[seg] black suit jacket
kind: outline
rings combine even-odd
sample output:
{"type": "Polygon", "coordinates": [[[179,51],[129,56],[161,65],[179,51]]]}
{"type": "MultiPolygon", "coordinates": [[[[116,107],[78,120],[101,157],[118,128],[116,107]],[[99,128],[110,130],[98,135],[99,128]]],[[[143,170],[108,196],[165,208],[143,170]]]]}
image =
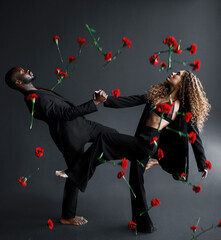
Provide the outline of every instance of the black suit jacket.
{"type": "Polygon", "coordinates": [[[54,141],[64,156],[65,160],[73,158],[76,154],[76,152],[81,151],[84,145],[89,141],[90,137],[90,133],[94,126],[92,122],[84,118],[84,115],[97,111],[97,108],[93,100],[87,102],[78,106],[76,106],[58,94],[54,92],[49,90],[45,91],[39,90],[34,90],[25,92],[25,101],[28,107],[30,112],[32,111],[32,101],[28,101],[26,98],[28,94],[35,93],[39,96],[36,99],[34,110],[35,108],[34,117],[38,119],[45,121],[49,126],[50,133],[54,141]]]}
{"type": "MultiPolygon", "coordinates": [[[[187,163],[186,173],[188,177],[189,163],[189,149],[188,138],[182,137],[178,134],[174,132],[168,130],[165,128],[161,131],[160,138],[158,147],[162,149],[164,153],[164,158],[159,161],[162,168],[173,176],[177,181],[179,175],[185,171],[185,164],[187,163]]],[[[133,95],[133,96],[113,98],[115,97],[110,96],[104,104],[105,107],[118,108],[131,107],[143,104],[146,104],[138,125],[135,136],[139,137],[143,130],[151,108],[151,102],[147,103],[146,99],[144,95],[133,95]]],[[[175,129],[185,133],[186,134],[192,131],[196,132],[196,140],[192,146],[199,172],[205,170],[205,163],[206,159],[202,142],[199,133],[197,126],[192,126],[190,122],[188,123],[182,119],[182,115],[178,115],[175,120],[171,122],[168,126],[175,129]]],[[[180,105],[179,112],[186,112],[181,103],[180,105]]],[[[158,156],[152,156],[157,157],[158,156]]]]}

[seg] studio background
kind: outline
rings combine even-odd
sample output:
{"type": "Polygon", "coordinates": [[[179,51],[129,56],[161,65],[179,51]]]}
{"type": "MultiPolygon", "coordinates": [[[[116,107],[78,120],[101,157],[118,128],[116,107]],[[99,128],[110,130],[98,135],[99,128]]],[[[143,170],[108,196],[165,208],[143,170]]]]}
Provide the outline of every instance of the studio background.
{"type": "MultiPolygon", "coordinates": [[[[196,224],[197,218],[201,218],[200,227],[206,228],[217,224],[221,218],[220,198],[221,168],[220,157],[221,149],[220,140],[221,136],[220,125],[221,112],[220,108],[221,94],[219,52],[220,54],[220,20],[221,2],[213,0],[162,1],[100,0],[71,0],[50,0],[14,1],[9,0],[1,3],[0,23],[1,27],[0,45],[1,53],[0,89],[1,107],[1,159],[0,238],[5,240],[12,239],[64,239],[135,239],[135,233],[128,230],[127,224],[131,219],[130,197],[127,185],[116,177],[120,168],[105,164],[99,167],[91,180],[85,193],[80,193],[77,214],[89,220],[87,225],[81,227],[63,226],[58,223],[61,213],[64,180],[55,176],[55,170],[66,168],[63,157],[50,137],[47,125],[43,122],[34,119],[33,130],[29,129],[31,117],[20,93],[8,88],[4,81],[5,74],[12,66],[19,66],[32,71],[37,78],[34,83],[37,87],[50,88],[56,84],[55,68],[61,66],[56,47],[52,40],[53,35],[60,35],[59,45],[66,63],[69,55],[77,56],[78,49],[77,37],[86,38],[87,42],[83,49],[78,65],[71,79],[65,79],[62,86],[58,86],[55,91],[77,105],[90,100],[95,89],[104,89],[110,96],[113,89],[119,88],[122,96],[144,93],[150,86],[164,81],[170,72],[158,71],[159,67],[152,66],[149,62],[149,57],[156,51],[167,48],[161,43],[166,36],[173,36],[182,43],[181,47],[187,47],[194,43],[198,46],[196,55],[191,56],[188,52],[178,55],[173,54],[174,59],[192,61],[199,58],[202,67],[196,73],[200,79],[212,107],[209,117],[201,134],[207,158],[214,165],[207,178],[203,180],[198,172],[192,150],[190,145],[190,182],[202,185],[202,191],[197,195],[188,186],[176,181],[159,166],[152,168],[144,174],[148,205],[152,198],[159,198],[162,204],[148,212],[158,230],[152,234],[139,234],[138,239],[163,240],[191,239],[190,226],[196,224]],[[96,36],[100,36],[100,44],[105,51],[115,52],[122,44],[122,37],[127,36],[132,42],[132,47],[123,49],[123,53],[103,70],[104,57],[97,51],[85,26],[86,23],[97,31],[96,36]],[[27,176],[39,167],[40,171],[29,179],[27,187],[22,188],[17,181],[20,176],[27,176]],[[34,155],[35,148],[40,146],[45,150],[43,158],[37,159],[34,155]],[[43,228],[49,217],[56,223],[52,231],[43,228]],[[36,235],[42,228],[43,232],[36,235]]],[[[86,116],[86,118],[117,129],[119,132],[134,135],[144,105],[125,109],[108,109],[98,106],[99,111],[86,116]]],[[[200,239],[221,240],[221,228],[203,235],[200,239]]],[[[172,72],[185,69],[182,65],[173,64],[172,72]]],[[[129,168],[125,177],[129,180],[129,168]]],[[[165,62],[167,57],[162,55],[165,62]]]]}

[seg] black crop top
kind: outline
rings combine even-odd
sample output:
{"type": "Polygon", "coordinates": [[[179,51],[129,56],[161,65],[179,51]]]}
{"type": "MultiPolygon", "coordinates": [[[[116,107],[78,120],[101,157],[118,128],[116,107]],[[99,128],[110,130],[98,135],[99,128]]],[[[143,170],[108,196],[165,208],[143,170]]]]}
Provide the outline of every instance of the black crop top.
{"type": "MultiPolygon", "coordinates": [[[[171,122],[172,120],[172,118],[174,110],[174,105],[176,104],[173,104],[172,108],[171,109],[171,113],[164,114],[163,120],[164,118],[166,121],[171,122]]],[[[161,113],[157,111],[156,107],[153,111],[159,116],[161,117],[161,113]]],[[[176,101],[175,99],[173,102],[174,103],[176,101]]],[[[170,103],[168,102],[163,102],[166,103],[170,103]]]]}

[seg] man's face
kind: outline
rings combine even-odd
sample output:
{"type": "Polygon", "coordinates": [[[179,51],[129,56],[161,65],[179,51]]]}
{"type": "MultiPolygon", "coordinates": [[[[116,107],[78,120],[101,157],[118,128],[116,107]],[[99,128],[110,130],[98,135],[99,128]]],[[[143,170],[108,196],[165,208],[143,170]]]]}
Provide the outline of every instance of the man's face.
{"type": "Polygon", "coordinates": [[[22,69],[24,68],[18,67],[15,74],[16,79],[21,80],[24,84],[28,84],[32,82],[35,78],[33,74],[30,70],[26,70],[22,69]]]}

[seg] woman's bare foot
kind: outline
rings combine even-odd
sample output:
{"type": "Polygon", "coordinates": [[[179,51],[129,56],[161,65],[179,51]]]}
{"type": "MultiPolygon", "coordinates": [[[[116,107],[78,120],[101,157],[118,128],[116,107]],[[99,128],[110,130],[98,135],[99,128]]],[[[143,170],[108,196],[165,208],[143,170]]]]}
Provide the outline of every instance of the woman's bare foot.
{"type": "Polygon", "coordinates": [[[74,218],[67,219],[61,218],[60,221],[61,224],[65,224],[78,226],[85,225],[88,221],[84,218],[79,216],[75,216],[74,218]]]}
{"type": "Polygon", "coordinates": [[[68,176],[65,172],[64,170],[60,170],[62,171],[57,171],[55,172],[56,176],[58,176],[62,178],[68,178],[68,176]]]}
{"type": "Polygon", "coordinates": [[[155,159],[149,159],[148,164],[147,162],[145,170],[147,170],[152,167],[159,164],[159,161],[155,159]]]}

